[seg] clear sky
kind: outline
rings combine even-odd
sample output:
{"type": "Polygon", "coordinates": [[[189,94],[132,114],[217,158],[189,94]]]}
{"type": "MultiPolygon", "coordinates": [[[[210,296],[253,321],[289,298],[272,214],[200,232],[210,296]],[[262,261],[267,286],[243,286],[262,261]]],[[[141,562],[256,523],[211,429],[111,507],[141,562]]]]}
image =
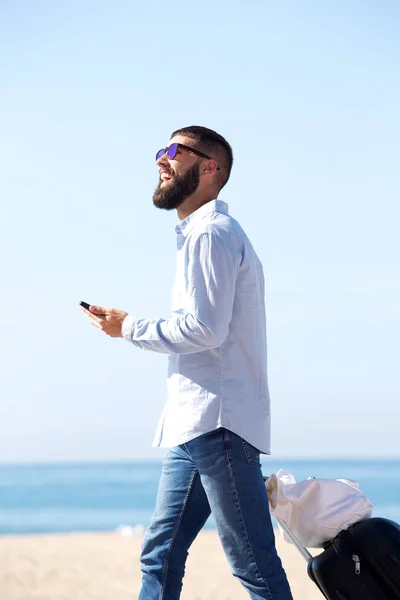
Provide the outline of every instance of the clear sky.
{"type": "Polygon", "coordinates": [[[269,371],[273,418],[273,454],[290,456],[361,455],[400,455],[400,275],[399,210],[400,4],[394,0],[277,1],[261,0],[211,2],[57,1],[0,0],[0,279],[0,461],[158,458],[165,452],[150,448],[153,434],[165,398],[166,356],[139,350],[125,341],[110,339],[89,324],[77,305],[80,300],[126,310],[140,317],[168,317],[175,264],[175,214],[155,209],[151,198],[159,177],[153,156],[176,128],[193,124],[209,126],[224,135],[234,148],[235,160],[231,180],[220,196],[248,233],[264,265],[267,284],[269,371]]]}

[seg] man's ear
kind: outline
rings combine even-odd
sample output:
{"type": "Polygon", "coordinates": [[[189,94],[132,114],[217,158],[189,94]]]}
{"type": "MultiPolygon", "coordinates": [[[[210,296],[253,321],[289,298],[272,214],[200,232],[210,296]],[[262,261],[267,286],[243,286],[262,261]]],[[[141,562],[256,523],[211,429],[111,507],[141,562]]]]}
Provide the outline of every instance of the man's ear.
{"type": "Polygon", "coordinates": [[[218,166],[216,161],[211,159],[203,166],[202,170],[204,174],[212,174],[217,170],[218,166]]]}

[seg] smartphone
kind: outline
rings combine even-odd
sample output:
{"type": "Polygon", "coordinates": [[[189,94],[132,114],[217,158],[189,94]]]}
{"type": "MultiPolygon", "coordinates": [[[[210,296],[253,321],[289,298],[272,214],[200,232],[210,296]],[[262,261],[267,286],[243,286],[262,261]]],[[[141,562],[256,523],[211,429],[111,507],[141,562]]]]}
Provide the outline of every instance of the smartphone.
{"type": "Polygon", "coordinates": [[[81,306],[87,310],[89,310],[90,306],[91,305],[83,301],[81,301],[80,303],[80,307],[81,306]]]}

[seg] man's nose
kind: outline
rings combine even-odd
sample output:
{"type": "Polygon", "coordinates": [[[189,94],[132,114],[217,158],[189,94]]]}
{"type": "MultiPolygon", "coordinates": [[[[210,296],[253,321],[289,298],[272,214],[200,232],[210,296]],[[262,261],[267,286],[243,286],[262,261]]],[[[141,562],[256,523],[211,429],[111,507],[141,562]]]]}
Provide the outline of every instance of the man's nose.
{"type": "Polygon", "coordinates": [[[161,167],[162,166],[169,166],[168,157],[168,155],[166,151],[161,157],[157,159],[156,164],[161,167]]]}

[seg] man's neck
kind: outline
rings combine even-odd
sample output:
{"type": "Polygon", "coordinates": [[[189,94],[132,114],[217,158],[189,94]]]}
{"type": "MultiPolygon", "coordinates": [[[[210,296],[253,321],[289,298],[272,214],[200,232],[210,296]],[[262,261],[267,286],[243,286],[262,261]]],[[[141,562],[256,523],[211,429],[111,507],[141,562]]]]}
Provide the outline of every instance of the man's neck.
{"type": "Polygon", "coordinates": [[[182,220],[186,218],[191,214],[200,208],[200,207],[209,202],[216,199],[216,196],[213,195],[204,199],[195,199],[192,197],[187,198],[177,209],[177,214],[179,219],[182,220]]]}

